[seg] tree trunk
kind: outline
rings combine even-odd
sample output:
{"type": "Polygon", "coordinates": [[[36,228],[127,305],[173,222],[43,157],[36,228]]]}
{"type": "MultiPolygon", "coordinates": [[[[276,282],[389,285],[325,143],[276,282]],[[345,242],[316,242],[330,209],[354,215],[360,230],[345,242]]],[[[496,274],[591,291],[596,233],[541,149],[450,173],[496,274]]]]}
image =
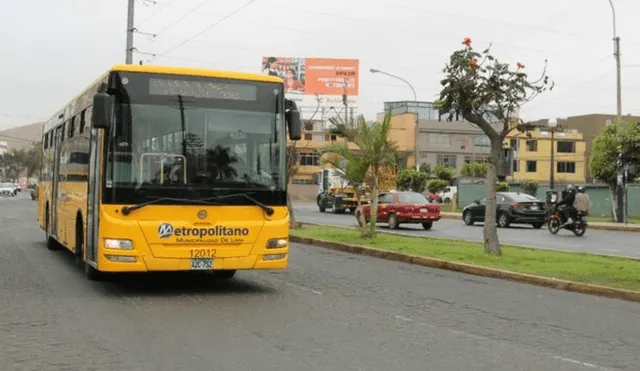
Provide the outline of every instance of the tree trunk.
{"type": "Polygon", "coordinates": [[[362,204],[361,200],[361,196],[359,188],[354,188],[356,189],[357,207],[356,209],[358,210],[355,214],[360,226],[361,226],[361,232],[362,236],[365,236],[366,234],[367,229],[366,218],[361,208],[362,204]]]}
{"type": "Polygon", "coordinates": [[[499,165],[502,148],[502,142],[499,138],[491,138],[491,151],[488,166],[486,185],[487,189],[485,208],[485,217],[483,233],[484,241],[484,249],[486,253],[493,255],[501,255],[501,250],[497,230],[497,222],[496,186],[499,165]]]}
{"type": "Polygon", "coordinates": [[[378,169],[374,169],[374,174],[373,178],[372,191],[371,190],[372,195],[370,213],[370,220],[369,229],[365,236],[366,237],[373,238],[376,233],[377,214],[378,208],[378,177],[379,179],[378,169]]]}
{"type": "Polygon", "coordinates": [[[613,185],[609,187],[611,199],[611,208],[612,206],[611,213],[611,219],[613,220],[617,220],[617,198],[616,191],[617,185],[613,185]]]}
{"type": "Polygon", "coordinates": [[[624,186],[622,185],[616,185],[615,192],[616,209],[615,216],[615,221],[618,223],[623,223],[624,221],[624,186]]]}
{"type": "MultiPolygon", "coordinates": [[[[291,146],[285,151],[287,157],[286,160],[287,166],[286,179],[286,183],[288,187],[295,170],[295,163],[297,155],[295,146],[297,142],[293,142],[291,146]]],[[[287,191],[287,203],[288,211],[290,216],[290,220],[289,224],[291,230],[297,228],[297,224],[291,199],[289,191],[287,191]]]]}
{"type": "Polygon", "coordinates": [[[297,224],[290,195],[287,192],[287,205],[289,213],[290,219],[289,225],[290,229],[294,229],[298,227],[297,224]]]}

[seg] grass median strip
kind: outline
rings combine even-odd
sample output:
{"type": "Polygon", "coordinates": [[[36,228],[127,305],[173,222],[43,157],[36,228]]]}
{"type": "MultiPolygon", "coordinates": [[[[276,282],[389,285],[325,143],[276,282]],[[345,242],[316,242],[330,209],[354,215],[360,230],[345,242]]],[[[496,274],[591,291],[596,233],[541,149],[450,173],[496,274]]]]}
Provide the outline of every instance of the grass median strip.
{"type": "Polygon", "coordinates": [[[334,242],[371,247],[384,250],[469,264],[546,277],[636,291],[640,291],[640,260],[592,255],[583,253],[561,252],[502,245],[503,255],[498,257],[491,256],[484,253],[482,244],[474,242],[394,235],[380,232],[374,240],[361,239],[358,229],[305,225],[302,229],[292,229],[291,234],[295,236],[320,239],[334,242]]]}

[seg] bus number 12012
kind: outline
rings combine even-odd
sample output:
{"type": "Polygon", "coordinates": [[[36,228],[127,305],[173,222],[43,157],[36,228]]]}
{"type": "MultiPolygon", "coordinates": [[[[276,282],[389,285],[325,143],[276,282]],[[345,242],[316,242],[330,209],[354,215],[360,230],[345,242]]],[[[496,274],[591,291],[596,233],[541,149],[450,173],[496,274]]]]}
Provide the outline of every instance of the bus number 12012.
{"type": "Polygon", "coordinates": [[[216,253],[216,249],[192,249],[190,252],[190,257],[193,258],[211,258],[215,257],[216,253]]]}

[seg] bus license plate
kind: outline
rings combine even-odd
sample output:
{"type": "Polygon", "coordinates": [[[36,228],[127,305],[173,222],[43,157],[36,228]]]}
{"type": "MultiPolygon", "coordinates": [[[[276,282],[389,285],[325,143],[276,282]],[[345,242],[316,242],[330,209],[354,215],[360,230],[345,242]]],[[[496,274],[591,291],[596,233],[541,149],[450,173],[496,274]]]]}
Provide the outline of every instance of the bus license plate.
{"type": "Polygon", "coordinates": [[[213,259],[211,258],[192,258],[191,261],[191,270],[211,270],[213,267],[213,259]]]}

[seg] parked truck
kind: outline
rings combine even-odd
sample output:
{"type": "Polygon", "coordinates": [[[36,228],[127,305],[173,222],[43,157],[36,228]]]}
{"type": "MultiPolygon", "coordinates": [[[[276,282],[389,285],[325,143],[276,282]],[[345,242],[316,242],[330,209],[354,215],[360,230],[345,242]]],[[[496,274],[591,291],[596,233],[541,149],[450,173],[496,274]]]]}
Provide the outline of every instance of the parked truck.
{"type": "MultiPolygon", "coordinates": [[[[366,204],[370,202],[370,187],[364,186],[359,189],[353,188],[344,177],[344,172],[336,168],[326,168],[321,171],[319,178],[319,185],[317,199],[317,204],[320,212],[325,212],[328,208],[334,213],[344,213],[347,211],[354,213],[358,205],[358,193],[360,196],[360,204],[366,204]]],[[[386,166],[381,169],[378,181],[378,192],[385,192],[396,188],[396,167],[386,166]]]]}
{"type": "MultiPolygon", "coordinates": [[[[341,169],[333,168],[326,168],[321,171],[319,178],[319,185],[317,199],[317,204],[320,212],[325,212],[328,208],[334,213],[354,212],[358,204],[358,196],[354,187],[350,186],[348,182],[344,177],[344,173],[341,169]]],[[[360,195],[364,194],[364,189],[360,189],[360,195]]]]}

